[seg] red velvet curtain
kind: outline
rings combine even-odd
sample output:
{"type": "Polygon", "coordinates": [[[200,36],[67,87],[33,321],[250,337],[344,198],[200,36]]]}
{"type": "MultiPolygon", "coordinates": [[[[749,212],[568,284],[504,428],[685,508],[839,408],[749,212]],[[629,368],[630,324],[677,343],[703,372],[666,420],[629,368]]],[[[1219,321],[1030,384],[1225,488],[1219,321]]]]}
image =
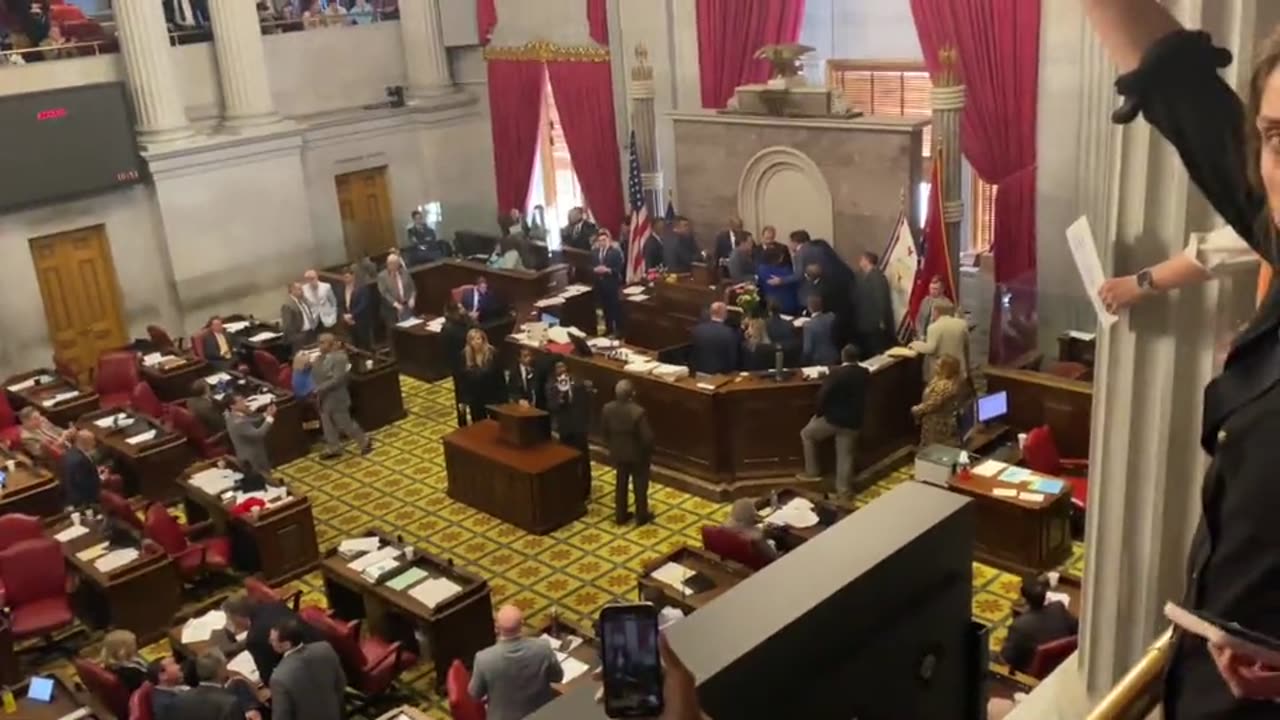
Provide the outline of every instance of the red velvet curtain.
{"type": "Polygon", "coordinates": [[[796,42],[799,37],[805,9],[805,0],[697,0],[697,22],[702,104],[707,108],[724,108],[737,86],[750,83],[761,83],[769,78],[769,63],[754,59],[755,53],[764,45],[796,42]]]}
{"type": "Polygon", "coordinates": [[[534,162],[539,137],[540,113],[536,111],[542,103],[544,65],[538,62],[490,59],[487,63],[491,129],[494,149],[494,163],[499,210],[505,212],[513,208],[525,210],[531,186],[534,162]]]}
{"type": "Polygon", "coordinates": [[[621,226],[624,210],[620,157],[613,102],[611,63],[587,61],[551,61],[546,66],[565,138],[586,200],[598,226],[613,231],[621,226]]]}
{"type": "Polygon", "coordinates": [[[590,36],[594,41],[603,46],[608,46],[609,40],[606,0],[587,0],[587,14],[590,36]]]}
{"type": "Polygon", "coordinates": [[[481,45],[488,45],[498,20],[496,6],[496,0],[476,0],[476,7],[479,41],[481,45]]]}
{"type": "MultiPolygon", "coordinates": [[[[1011,310],[1002,327],[993,326],[993,360],[1018,352],[1030,333],[1034,346],[1034,326],[1036,287],[1036,233],[1035,194],[1037,102],[1041,2],[1025,0],[911,0],[912,9],[924,55],[932,76],[940,74],[939,50],[950,43],[957,50],[959,73],[966,87],[966,103],[961,124],[961,144],[964,155],[984,181],[997,187],[993,248],[996,281],[1011,297],[1011,310]]],[[[997,298],[997,314],[1003,303],[997,298]]]]}

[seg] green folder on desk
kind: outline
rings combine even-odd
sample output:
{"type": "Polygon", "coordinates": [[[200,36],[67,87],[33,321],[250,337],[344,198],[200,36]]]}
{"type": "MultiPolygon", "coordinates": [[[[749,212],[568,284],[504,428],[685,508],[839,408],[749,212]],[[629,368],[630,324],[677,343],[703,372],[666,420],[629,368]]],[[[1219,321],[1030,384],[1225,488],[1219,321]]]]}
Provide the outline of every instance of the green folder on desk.
{"type": "Polygon", "coordinates": [[[392,578],[385,583],[389,589],[397,591],[403,591],[429,576],[427,571],[421,568],[415,567],[411,567],[392,578]]]}

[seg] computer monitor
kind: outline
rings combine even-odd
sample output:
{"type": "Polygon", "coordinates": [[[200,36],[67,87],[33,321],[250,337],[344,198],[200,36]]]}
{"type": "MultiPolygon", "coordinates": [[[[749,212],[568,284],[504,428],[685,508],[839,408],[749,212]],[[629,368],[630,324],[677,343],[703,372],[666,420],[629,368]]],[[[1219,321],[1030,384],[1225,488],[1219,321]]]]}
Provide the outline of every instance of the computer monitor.
{"type": "Polygon", "coordinates": [[[27,697],[32,700],[47,703],[52,702],[55,684],[53,679],[49,677],[40,676],[36,676],[31,678],[28,689],[27,697]]]}
{"type": "Polygon", "coordinates": [[[989,423],[1005,417],[1008,413],[1008,399],[1006,390],[979,397],[976,402],[976,415],[978,423],[989,423]]]}
{"type": "Polygon", "coordinates": [[[549,328],[559,326],[561,323],[559,316],[544,312],[541,315],[541,321],[549,328]]]}

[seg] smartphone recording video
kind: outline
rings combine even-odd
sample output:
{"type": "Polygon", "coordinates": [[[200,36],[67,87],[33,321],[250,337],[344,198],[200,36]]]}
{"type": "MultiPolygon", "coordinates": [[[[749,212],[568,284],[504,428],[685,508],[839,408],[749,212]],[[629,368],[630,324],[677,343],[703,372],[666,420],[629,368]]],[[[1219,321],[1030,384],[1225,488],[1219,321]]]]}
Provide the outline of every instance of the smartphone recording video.
{"type": "Polygon", "coordinates": [[[598,634],[601,645],[604,702],[606,713],[610,718],[640,718],[658,716],[664,708],[662,673],[658,645],[658,610],[651,604],[643,604],[605,606],[601,611],[598,624],[598,634]]]}

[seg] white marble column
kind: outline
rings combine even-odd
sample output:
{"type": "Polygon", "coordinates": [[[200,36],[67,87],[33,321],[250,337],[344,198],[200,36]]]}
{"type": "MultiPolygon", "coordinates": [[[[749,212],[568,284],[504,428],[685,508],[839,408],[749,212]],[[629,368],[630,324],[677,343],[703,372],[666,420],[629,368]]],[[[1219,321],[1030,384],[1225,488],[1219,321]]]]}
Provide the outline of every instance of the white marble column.
{"type": "Polygon", "coordinates": [[[410,98],[422,98],[447,94],[455,90],[451,76],[449,61],[443,38],[439,0],[402,0],[399,4],[401,33],[404,50],[409,86],[407,90],[410,98]]]}
{"type": "Polygon", "coordinates": [[[223,101],[223,127],[234,129],[272,123],[281,119],[275,110],[268,77],[260,25],[254,3],[244,0],[209,0],[210,11],[218,69],[223,101]]]}
{"type": "Polygon", "coordinates": [[[121,52],[124,58],[128,84],[136,116],[136,128],[140,142],[145,146],[181,140],[194,134],[185,112],[183,98],[176,81],[166,24],[161,4],[152,0],[115,0],[114,12],[121,52]]]}
{"type": "MultiPolygon", "coordinates": [[[[1168,294],[1135,307],[1098,335],[1090,457],[1090,484],[1079,670],[1093,701],[1105,694],[1167,624],[1160,611],[1165,601],[1182,595],[1186,552],[1199,517],[1199,490],[1206,459],[1198,444],[1203,388],[1215,373],[1215,346],[1226,340],[1251,313],[1252,280],[1247,267],[1208,284],[1168,294]]],[[[1060,268],[1071,266],[1063,235],[1067,223],[1082,213],[1090,218],[1104,269],[1115,275],[1130,274],[1183,250],[1191,233],[1208,231],[1222,224],[1190,181],[1173,148],[1142,120],[1120,129],[1108,117],[1119,101],[1113,87],[1115,73],[1074,0],[1046,1],[1042,36],[1038,221],[1040,265],[1060,276],[1042,287],[1041,308],[1063,305],[1064,298],[1088,307],[1080,282],[1060,268]]],[[[1237,50],[1242,33],[1254,33],[1252,20],[1231,15],[1253,10],[1254,0],[1232,3],[1176,0],[1167,3],[1186,25],[1210,29],[1218,43],[1237,50]]]]}

